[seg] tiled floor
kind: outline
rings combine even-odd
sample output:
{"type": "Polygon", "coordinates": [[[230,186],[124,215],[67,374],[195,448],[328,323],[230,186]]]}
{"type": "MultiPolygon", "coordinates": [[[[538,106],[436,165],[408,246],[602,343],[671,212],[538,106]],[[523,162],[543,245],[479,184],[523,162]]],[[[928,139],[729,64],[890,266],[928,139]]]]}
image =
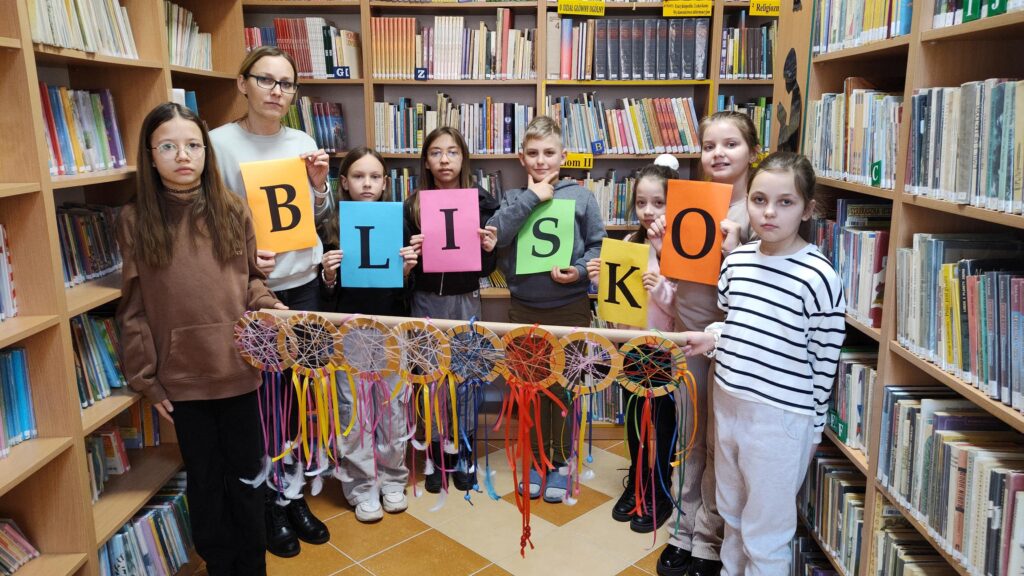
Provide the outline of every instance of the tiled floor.
{"type": "Polygon", "coordinates": [[[311,508],[327,523],[333,536],[329,543],[318,546],[303,544],[302,554],[289,560],[268,556],[270,576],[374,575],[379,576],[479,575],[536,575],[639,576],[655,574],[655,563],[667,537],[663,530],[644,536],[611,519],[611,508],[621,492],[621,482],[627,462],[621,441],[595,441],[593,478],[586,481],[580,500],[573,506],[532,501],[531,529],[534,549],[527,548],[525,558],[520,555],[521,516],[515,506],[511,476],[504,450],[494,446],[490,455],[491,468],[495,470],[494,487],[502,498],[494,501],[484,493],[473,493],[471,505],[460,493],[452,492],[442,508],[433,511],[439,496],[425,493],[417,499],[408,489],[410,506],[406,513],[387,516],[377,524],[365,525],[356,521],[351,507],[344,502],[338,482],[328,482],[320,495],[310,500],[311,508]]]}

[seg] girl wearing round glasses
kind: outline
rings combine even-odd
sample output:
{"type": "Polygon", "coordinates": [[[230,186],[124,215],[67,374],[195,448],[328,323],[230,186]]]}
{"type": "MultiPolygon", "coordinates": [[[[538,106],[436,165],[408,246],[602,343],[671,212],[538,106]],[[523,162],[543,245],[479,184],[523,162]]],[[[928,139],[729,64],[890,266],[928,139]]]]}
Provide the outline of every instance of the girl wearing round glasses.
{"type": "MultiPolygon", "coordinates": [[[[295,98],[298,85],[297,67],[291,55],[275,47],[261,47],[249,52],[241,64],[237,78],[237,88],[248,102],[245,116],[210,132],[210,137],[217,154],[217,164],[227,187],[243,198],[246,194],[239,164],[248,162],[297,157],[304,159],[309,182],[309,193],[317,220],[327,218],[334,204],[328,184],[328,155],[304,132],[283,126],[281,122],[295,98]]],[[[318,310],[318,292],[317,271],[324,250],[318,238],[315,247],[280,253],[257,250],[257,264],[268,276],[269,288],[292,310],[318,310]]],[[[276,555],[288,558],[299,553],[299,539],[309,543],[322,544],[330,538],[328,528],[312,514],[303,498],[287,501],[285,506],[274,505],[278,495],[267,489],[267,550],[276,555]]]]}

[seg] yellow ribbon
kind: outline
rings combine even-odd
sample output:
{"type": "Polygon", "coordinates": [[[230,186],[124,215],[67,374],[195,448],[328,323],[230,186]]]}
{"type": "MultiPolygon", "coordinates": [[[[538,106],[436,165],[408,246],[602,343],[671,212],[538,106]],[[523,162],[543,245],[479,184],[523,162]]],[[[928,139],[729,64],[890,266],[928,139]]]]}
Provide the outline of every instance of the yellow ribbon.
{"type": "Polygon", "coordinates": [[[357,418],[358,406],[356,385],[352,375],[352,370],[346,369],[345,371],[349,384],[352,401],[351,408],[351,415],[349,423],[343,433],[343,436],[348,436],[353,428],[357,418]]]}

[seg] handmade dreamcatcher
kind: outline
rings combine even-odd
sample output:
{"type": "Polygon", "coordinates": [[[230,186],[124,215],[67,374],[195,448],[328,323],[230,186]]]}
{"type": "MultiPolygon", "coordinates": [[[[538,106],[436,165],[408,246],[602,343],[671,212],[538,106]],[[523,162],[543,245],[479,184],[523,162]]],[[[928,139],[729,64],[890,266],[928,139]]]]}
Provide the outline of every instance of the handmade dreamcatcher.
{"type": "Polygon", "coordinates": [[[528,544],[532,550],[530,520],[529,470],[534,470],[540,475],[542,486],[548,472],[553,466],[544,450],[541,421],[541,397],[546,396],[565,414],[566,408],[563,402],[547,388],[555,383],[564,381],[562,374],[565,363],[563,350],[557,339],[549,332],[535,325],[512,329],[503,337],[509,394],[504,401],[501,416],[495,428],[503,421],[507,422],[505,442],[506,453],[512,472],[513,486],[520,486],[519,472],[522,471],[522,489],[514,490],[516,504],[522,515],[521,554],[525,556],[525,548],[528,544]],[[512,444],[509,432],[513,415],[517,417],[516,443],[512,444]],[[531,447],[530,435],[535,433],[538,449],[536,458],[531,447]]]}
{"type": "MultiPolygon", "coordinates": [[[[623,357],[623,365],[618,380],[624,389],[631,393],[628,403],[641,402],[641,407],[627,406],[627,410],[639,410],[640,416],[636,421],[639,452],[636,456],[637,463],[644,462],[646,453],[647,470],[638,464],[634,484],[636,503],[633,514],[643,515],[649,513],[657,517],[655,489],[663,490],[668,500],[672,500],[668,487],[660,484],[661,476],[656,468],[658,448],[652,411],[655,398],[684,392],[691,405],[696,406],[696,390],[694,378],[687,368],[685,356],[681,348],[668,339],[658,336],[647,335],[636,337],[622,344],[620,351],[623,357]],[[644,483],[644,475],[649,475],[649,482],[644,483]]],[[[671,444],[675,446],[680,434],[688,436],[683,448],[678,453],[682,459],[673,462],[671,466],[678,466],[692,447],[696,437],[696,422],[688,423],[684,415],[677,421],[671,444]]],[[[683,410],[684,413],[696,413],[691,410],[683,410]]],[[[681,468],[681,482],[684,468],[681,468]]]]}
{"type": "MultiPolygon", "coordinates": [[[[474,476],[476,470],[475,442],[478,438],[477,431],[486,386],[490,386],[498,376],[507,376],[504,360],[504,350],[501,340],[490,330],[471,320],[468,324],[456,326],[446,331],[451,353],[451,373],[457,384],[456,394],[457,420],[463,424],[460,429],[462,436],[455,469],[474,476]]],[[[485,449],[484,485],[488,495],[495,500],[500,499],[493,485],[493,473],[489,464],[489,451],[485,449]]],[[[489,443],[488,426],[484,425],[484,444],[489,443]]],[[[468,490],[465,497],[471,503],[471,496],[468,490]]]]}
{"type": "Polygon", "coordinates": [[[584,463],[593,463],[591,421],[595,395],[612,384],[622,369],[622,357],[615,345],[605,337],[585,330],[571,332],[559,340],[559,345],[563,348],[565,357],[565,388],[572,398],[568,421],[571,425],[571,453],[566,460],[566,469],[558,471],[568,476],[565,500],[566,504],[574,504],[579,494],[581,481],[593,477],[593,470],[584,470],[584,463]],[[585,442],[587,446],[586,457],[584,453],[585,442]]]}

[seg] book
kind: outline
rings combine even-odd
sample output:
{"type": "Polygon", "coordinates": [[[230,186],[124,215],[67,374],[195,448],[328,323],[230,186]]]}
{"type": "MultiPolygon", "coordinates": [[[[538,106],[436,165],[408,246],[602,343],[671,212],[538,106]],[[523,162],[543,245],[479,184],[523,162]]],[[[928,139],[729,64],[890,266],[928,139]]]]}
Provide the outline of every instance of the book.
{"type": "Polygon", "coordinates": [[[23,348],[16,347],[0,350],[0,458],[7,456],[13,446],[38,436],[27,358],[27,351],[23,348]]]}
{"type": "Polygon", "coordinates": [[[534,115],[534,107],[525,104],[492,101],[490,96],[479,102],[454,103],[449,95],[439,92],[433,105],[413,101],[409,98],[399,98],[395,103],[385,102],[374,102],[374,110],[376,119],[374,147],[382,153],[419,153],[426,135],[436,128],[442,126],[456,127],[464,136],[471,154],[511,154],[517,150],[527,126],[534,115]]]}

